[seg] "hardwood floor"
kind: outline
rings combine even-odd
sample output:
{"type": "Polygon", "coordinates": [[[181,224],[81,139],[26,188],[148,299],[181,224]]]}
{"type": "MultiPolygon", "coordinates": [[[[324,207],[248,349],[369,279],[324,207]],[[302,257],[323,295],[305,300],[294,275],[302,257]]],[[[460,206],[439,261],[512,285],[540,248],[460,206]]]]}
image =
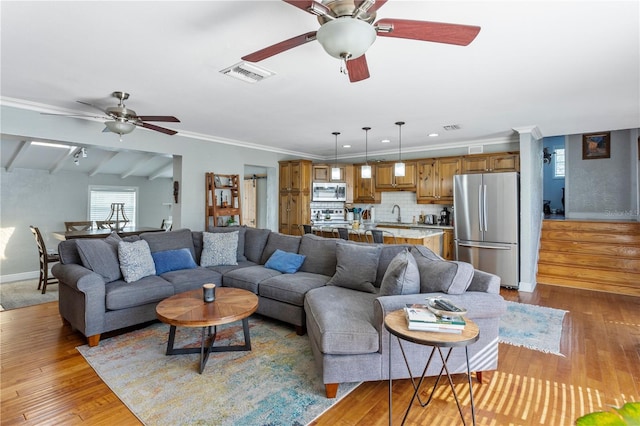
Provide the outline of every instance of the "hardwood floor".
{"type": "MultiPolygon", "coordinates": [[[[501,344],[498,371],[484,374],[483,384],[473,383],[477,425],[570,425],[582,414],[598,410],[606,410],[609,405],[619,406],[628,401],[640,401],[640,298],[614,294],[539,284],[535,292],[527,293],[502,289],[505,299],[569,310],[565,319],[561,350],[563,357],[501,344]]],[[[1,425],[54,424],[128,424],[141,424],[100,379],[74,348],[85,343],[84,338],[61,323],[56,302],[0,312],[1,400],[1,425]]],[[[388,425],[387,381],[364,383],[315,421],[313,425],[388,425]]],[[[428,408],[413,407],[406,422],[412,425],[437,425],[462,424],[455,403],[446,387],[440,386],[435,399],[428,408]]],[[[399,424],[412,389],[408,380],[394,381],[394,424],[399,424]]],[[[467,395],[466,376],[456,376],[456,388],[461,395],[467,395]]],[[[471,417],[468,398],[464,396],[461,402],[468,423],[471,417]]]]}

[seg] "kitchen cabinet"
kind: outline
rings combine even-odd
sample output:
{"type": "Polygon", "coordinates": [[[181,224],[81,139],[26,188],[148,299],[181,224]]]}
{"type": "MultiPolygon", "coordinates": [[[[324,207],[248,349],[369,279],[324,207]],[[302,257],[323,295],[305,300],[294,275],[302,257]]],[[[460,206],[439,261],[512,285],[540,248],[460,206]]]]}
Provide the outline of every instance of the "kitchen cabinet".
{"type": "Polygon", "coordinates": [[[455,260],[455,252],[454,233],[454,229],[444,229],[442,248],[442,257],[447,260],[455,260]]]}
{"type": "Polygon", "coordinates": [[[361,168],[364,164],[357,164],[353,166],[353,203],[368,204],[379,204],[381,201],[381,194],[375,190],[375,182],[376,168],[372,166],[372,178],[361,178],[361,168]]]}
{"type": "Polygon", "coordinates": [[[379,192],[390,191],[416,191],[416,161],[405,161],[405,176],[401,177],[395,177],[394,172],[395,162],[388,162],[378,163],[374,166],[375,170],[375,190],[379,192]]]}
{"type": "Polygon", "coordinates": [[[339,165],[338,167],[340,171],[340,176],[337,180],[332,178],[332,171],[333,165],[321,164],[314,164],[312,170],[312,182],[347,182],[348,167],[351,165],[339,165]]]}
{"type": "Polygon", "coordinates": [[[292,161],[283,161],[279,162],[279,186],[280,190],[279,197],[279,232],[285,234],[300,235],[299,225],[310,223],[311,181],[312,163],[308,160],[296,160],[292,161]]]}
{"type": "Polygon", "coordinates": [[[515,172],[519,171],[519,153],[515,152],[505,152],[501,153],[474,155],[464,156],[462,160],[462,174],[475,173],[480,173],[515,172]]]}
{"type": "Polygon", "coordinates": [[[443,157],[439,158],[422,159],[417,161],[417,173],[416,196],[417,203],[422,204],[453,204],[453,176],[461,173],[461,164],[462,162],[460,157],[443,157]]]}

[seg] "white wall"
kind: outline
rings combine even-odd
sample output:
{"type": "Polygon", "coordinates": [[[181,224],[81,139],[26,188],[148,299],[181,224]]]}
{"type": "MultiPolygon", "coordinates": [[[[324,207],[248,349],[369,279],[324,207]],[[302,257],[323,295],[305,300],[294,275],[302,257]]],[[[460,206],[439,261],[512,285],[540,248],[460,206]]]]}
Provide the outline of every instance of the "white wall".
{"type": "MultiPolygon", "coordinates": [[[[52,232],[64,230],[64,221],[77,221],[88,220],[88,191],[89,185],[135,186],[139,188],[137,226],[159,227],[163,219],[170,214],[170,208],[163,204],[170,203],[172,199],[172,180],[165,178],[150,180],[138,177],[121,178],[113,175],[97,175],[93,177],[78,172],[63,172],[53,175],[41,170],[15,169],[10,172],[0,171],[0,186],[1,202],[0,209],[1,227],[0,242],[2,251],[0,255],[0,273],[5,281],[11,281],[10,276],[30,271],[36,271],[39,267],[36,243],[29,229],[30,225],[38,227],[43,235],[47,247],[54,249],[59,241],[52,236],[52,232]]],[[[19,274],[16,279],[24,279],[19,274]]]]}

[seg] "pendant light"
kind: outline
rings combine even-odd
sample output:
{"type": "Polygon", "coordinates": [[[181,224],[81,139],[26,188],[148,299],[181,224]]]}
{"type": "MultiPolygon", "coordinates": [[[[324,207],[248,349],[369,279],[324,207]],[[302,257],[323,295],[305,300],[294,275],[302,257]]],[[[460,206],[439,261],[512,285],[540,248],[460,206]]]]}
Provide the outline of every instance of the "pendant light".
{"type": "Polygon", "coordinates": [[[405,175],[405,164],[402,162],[401,157],[401,126],[405,124],[405,122],[399,121],[394,124],[398,125],[399,131],[399,158],[397,163],[395,163],[394,170],[394,175],[397,177],[404,177],[405,175]]]}
{"type": "Polygon", "coordinates": [[[368,127],[364,127],[361,129],[365,130],[365,165],[361,166],[361,178],[368,179],[372,177],[372,169],[370,165],[368,165],[368,131],[372,128],[368,127]]]}
{"type": "Polygon", "coordinates": [[[341,172],[337,162],[338,140],[338,135],[340,135],[340,132],[332,132],[332,133],[335,137],[335,159],[334,166],[331,171],[331,179],[334,180],[340,180],[341,176],[341,172]]]}

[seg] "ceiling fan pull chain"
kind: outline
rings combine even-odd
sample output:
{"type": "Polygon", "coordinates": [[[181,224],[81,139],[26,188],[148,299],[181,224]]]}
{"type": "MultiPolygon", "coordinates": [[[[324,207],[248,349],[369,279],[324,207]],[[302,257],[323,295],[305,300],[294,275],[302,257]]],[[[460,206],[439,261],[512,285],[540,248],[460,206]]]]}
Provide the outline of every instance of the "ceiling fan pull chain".
{"type": "Polygon", "coordinates": [[[340,73],[345,74],[343,75],[348,75],[348,71],[346,63],[347,59],[346,58],[342,58],[341,60],[340,73]]]}

